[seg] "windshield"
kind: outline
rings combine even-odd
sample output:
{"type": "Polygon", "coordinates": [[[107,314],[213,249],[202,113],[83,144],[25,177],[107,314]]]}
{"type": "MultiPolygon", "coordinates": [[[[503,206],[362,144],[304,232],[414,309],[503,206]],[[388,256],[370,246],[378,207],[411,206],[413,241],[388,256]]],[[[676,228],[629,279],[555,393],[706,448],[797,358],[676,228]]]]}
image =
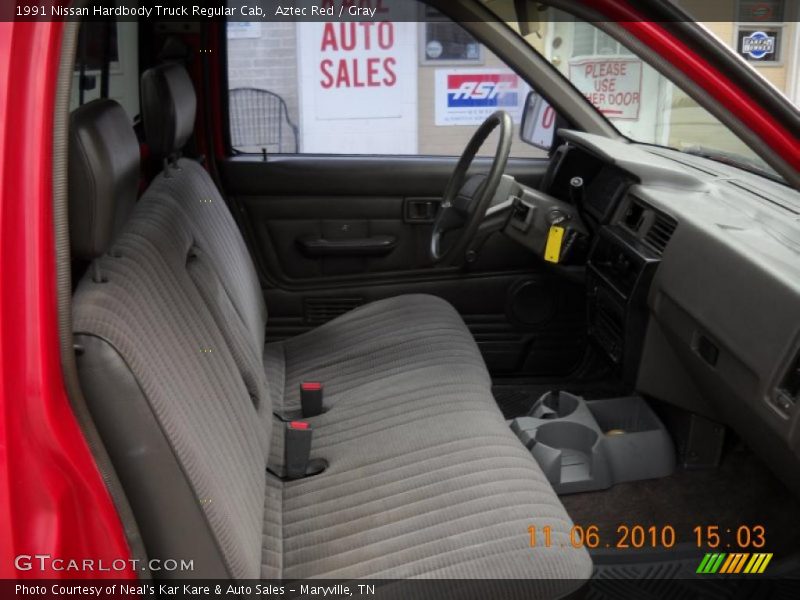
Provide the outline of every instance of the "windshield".
{"type": "MultiPolygon", "coordinates": [[[[622,44],[593,24],[536,2],[535,20],[524,24],[506,22],[532,47],[543,56],[571,82],[614,126],[619,132],[633,141],[670,148],[716,160],[778,179],[779,175],[727,127],[678,87],[622,44]]],[[[736,23],[717,23],[710,25],[734,27],[739,33],[746,31],[736,23]]],[[[513,15],[514,11],[506,10],[497,14],[513,15]]]]}

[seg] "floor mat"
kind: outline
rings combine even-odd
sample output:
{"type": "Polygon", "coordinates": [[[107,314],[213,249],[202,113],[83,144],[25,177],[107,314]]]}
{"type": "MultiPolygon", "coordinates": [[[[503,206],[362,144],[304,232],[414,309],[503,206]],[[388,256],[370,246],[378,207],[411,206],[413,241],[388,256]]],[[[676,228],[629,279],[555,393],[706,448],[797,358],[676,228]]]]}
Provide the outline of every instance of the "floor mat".
{"type": "Polygon", "coordinates": [[[689,471],[679,467],[673,475],[659,479],[618,484],[607,490],[561,496],[561,500],[575,523],[584,527],[597,525],[602,539],[615,540],[620,524],[664,527],[669,524],[675,529],[677,542],[695,543],[695,527],[717,526],[723,541],[718,551],[737,551],[736,533],[739,526],[764,526],[766,545],[758,551],[785,555],[800,550],[800,502],[768,469],[751,451],[740,443],[728,450],[720,466],[715,469],[689,471]]]}

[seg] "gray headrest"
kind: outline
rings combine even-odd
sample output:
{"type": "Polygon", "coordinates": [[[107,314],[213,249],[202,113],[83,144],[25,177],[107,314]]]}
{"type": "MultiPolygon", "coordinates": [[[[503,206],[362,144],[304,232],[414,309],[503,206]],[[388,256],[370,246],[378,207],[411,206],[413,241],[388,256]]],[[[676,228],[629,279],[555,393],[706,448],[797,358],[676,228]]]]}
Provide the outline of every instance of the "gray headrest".
{"type": "Polygon", "coordinates": [[[70,117],[68,178],[69,184],[69,219],[72,257],[91,260],[105,253],[121,228],[134,205],[137,197],[140,161],[139,145],[129,118],[123,108],[113,100],[99,99],[86,104],[74,110],[70,117]]]}
{"type": "Polygon", "coordinates": [[[141,111],[146,139],[151,152],[157,158],[167,157],[181,150],[193,132],[196,107],[196,97],[190,77],[184,66],[176,63],[168,63],[149,69],[142,75],[141,84],[142,107],[141,111]]]}

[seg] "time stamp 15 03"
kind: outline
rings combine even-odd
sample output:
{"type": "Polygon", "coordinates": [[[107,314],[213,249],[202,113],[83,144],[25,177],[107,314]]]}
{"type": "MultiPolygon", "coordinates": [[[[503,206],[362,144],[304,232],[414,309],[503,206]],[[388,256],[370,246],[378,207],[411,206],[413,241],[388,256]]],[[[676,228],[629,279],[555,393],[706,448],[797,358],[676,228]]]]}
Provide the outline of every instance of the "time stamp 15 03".
{"type": "Polygon", "coordinates": [[[731,527],[719,525],[696,525],[688,531],[679,531],[672,525],[655,525],[621,524],[613,531],[607,531],[596,525],[574,525],[570,528],[567,538],[560,534],[556,534],[551,526],[528,526],[529,544],[531,548],[568,547],[592,549],[603,548],[626,549],[669,549],[680,543],[692,543],[699,549],[719,550],[730,549],[760,549],[766,546],[766,531],[764,525],[740,525],[731,527]]]}

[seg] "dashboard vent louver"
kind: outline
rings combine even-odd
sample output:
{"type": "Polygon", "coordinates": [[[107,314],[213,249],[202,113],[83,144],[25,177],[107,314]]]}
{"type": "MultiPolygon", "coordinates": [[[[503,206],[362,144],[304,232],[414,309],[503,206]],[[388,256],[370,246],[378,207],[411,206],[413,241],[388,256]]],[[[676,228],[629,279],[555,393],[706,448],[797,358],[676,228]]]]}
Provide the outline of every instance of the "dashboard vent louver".
{"type": "Polygon", "coordinates": [[[644,240],[651,246],[660,253],[664,251],[678,224],[672,219],[664,215],[657,214],[652,224],[645,235],[644,240]]]}

